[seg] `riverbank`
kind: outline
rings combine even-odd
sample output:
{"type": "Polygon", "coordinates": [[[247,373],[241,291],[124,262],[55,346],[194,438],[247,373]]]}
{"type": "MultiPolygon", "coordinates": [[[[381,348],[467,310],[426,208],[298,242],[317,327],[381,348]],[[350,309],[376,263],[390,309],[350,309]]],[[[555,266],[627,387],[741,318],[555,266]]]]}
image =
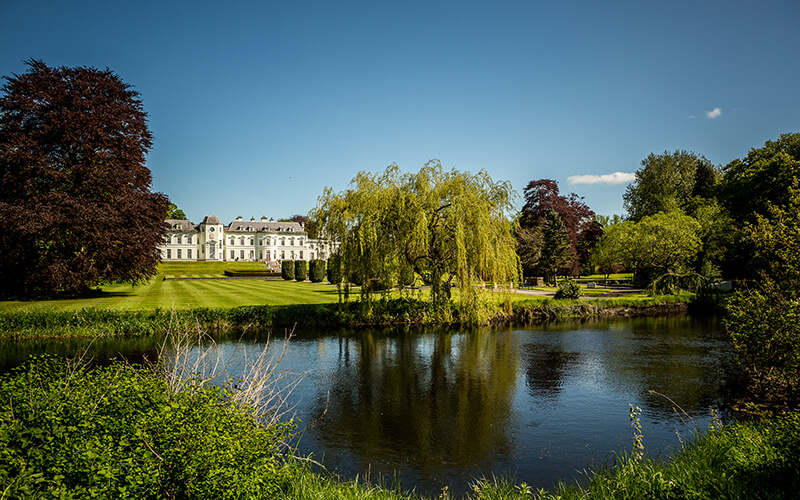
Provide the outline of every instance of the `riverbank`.
{"type": "MultiPolygon", "coordinates": [[[[0,339],[136,336],[164,335],[170,333],[205,331],[212,333],[229,333],[276,328],[309,327],[344,328],[401,325],[426,325],[437,324],[436,318],[429,317],[426,300],[408,297],[378,299],[367,303],[355,300],[346,303],[265,305],[229,307],[179,309],[156,309],[148,311],[89,308],[74,310],[33,309],[0,311],[0,339]]],[[[557,300],[549,298],[528,298],[511,302],[510,310],[505,310],[501,304],[496,304],[490,324],[526,325],[566,318],[623,317],[684,313],[692,296],[685,294],[677,296],[601,299],[591,301],[571,300],[557,300]]],[[[458,307],[452,304],[453,317],[458,324],[458,307]]]]}
{"type": "MultiPolygon", "coordinates": [[[[405,499],[450,498],[447,489],[430,497],[403,491],[370,475],[346,482],[313,466],[306,459],[275,453],[275,446],[292,432],[290,428],[258,423],[246,400],[234,398],[239,389],[204,386],[201,381],[173,384],[161,368],[137,367],[117,361],[108,366],[90,368],[75,361],[61,361],[39,358],[13,373],[0,376],[0,488],[8,497],[111,498],[189,498],[358,499],[405,499]]],[[[465,497],[469,500],[502,499],[646,499],[697,498],[702,499],[793,498],[800,483],[800,417],[793,413],[756,420],[747,420],[723,426],[717,423],[699,433],[671,457],[649,458],[641,447],[589,471],[581,484],[557,484],[547,490],[535,491],[509,477],[476,478],[465,497]]]]}

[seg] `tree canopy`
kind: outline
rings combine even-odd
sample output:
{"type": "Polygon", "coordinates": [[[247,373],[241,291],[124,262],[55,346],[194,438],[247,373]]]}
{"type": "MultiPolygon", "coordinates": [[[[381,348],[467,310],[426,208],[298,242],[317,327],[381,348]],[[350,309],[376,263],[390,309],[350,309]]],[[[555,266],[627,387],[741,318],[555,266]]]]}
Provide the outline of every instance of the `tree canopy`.
{"type": "MultiPolygon", "coordinates": [[[[522,229],[544,231],[552,212],[557,214],[567,237],[569,259],[559,259],[560,267],[554,271],[563,271],[577,276],[582,262],[581,257],[586,258],[589,250],[596,242],[600,234],[600,226],[595,221],[595,213],[583,202],[583,198],[574,193],[565,196],[560,194],[556,181],[547,178],[529,182],[524,191],[525,202],[520,213],[519,222],[522,229]]],[[[525,265],[525,273],[539,272],[546,273],[541,265],[527,265],[533,260],[525,256],[521,256],[525,265]]],[[[527,242],[519,241],[520,250],[528,248],[530,253],[530,237],[527,242]]],[[[550,265],[546,252],[542,250],[543,263],[550,265]]],[[[518,235],[526,234],[519,231],[518,235]]]]}
{"type": "Polygon", "coordinates": [[[363,284],[362,292],[366,297],[378,281],[383,287],[410,284],[416,279],[431,284],[431,307],[439,314],[448,315],[451,285],[458,285],[465,314],[473,314],[479,301],[484,281],[506,286],[518,280],[518,266],[511,222],[508,215],[512,208],[513,191],[507,182],[495,182],[484,170],[475,175],[455,170],[445,171],[438,160],[432,160],[416,173],[402,173],[397,165],[392,165],[380,174],[358,173],[347,190],[337,194],[327,187],[312,215],[325,235],[339,244],[340,262],[345,277],[356,275],[363,284]]]}
{"type": "Polygon", "coordinates": [[[27,73],[6,77],[0,101],[0,218],[3,222],[0,243],[3,254],[0,260],[0,293],[8,295],[40,295],[62,292],[84,292],[99,281],[137,281],[152,276],[160,257],[157,246],[163,239],[168,201],[164,195],[150,192],[151,174],[145,163],[145,156],[152,145],[152,138],[138,93],[111,71],[85,67],[51,68],[41,61],[29,60],[27,73]]]}
{"type": "Polygon", "coordinates": [[[642,167],[635,174],[636,180],[628,186],[623,196],[624,205],[630,220],[637,222],[645,217],[686,207],[693,196],[708,196],[712,193],[717,175],[716,169],[701,155],[681,150],[670,153],[666,151],[659,155],[651,154],[641,162],[642,167]]]}
{"type": "Polygon", "coordinates": [[[788,206],[790,199],[789,187],[793,187],[800,177],[800,132],[791,134],[782,134],[777,141],[767,141],[762,148],[752,149],[745,158],[734,160],[724,167],[719,196],[723,204],[736,220],[753,222],[756,214],[769,217],[771,207],[788,206]]]}
{"type": "Polygon", "coordinates": [[[607,274],[609,269],[622,266],[634,272],[644,284],[648,284],[654,279],[667,274],[676,274],[689,271],[701,248],[700,234],[701,226],[694,218],[678,212],[666,213],[662,212],[652,216],[648,216],[636,223],[629,221],[613,225],[605,229],[604,233],[594,251],[594,255],[599,265],[603,265],[607,274]]]}
{"type": "Polygon", "coordinates": [[[168,219],[183,220],[188,219],[183,211],[184,210],[179,209],[175,203],[169,202],[166,218],[168,219]]]}

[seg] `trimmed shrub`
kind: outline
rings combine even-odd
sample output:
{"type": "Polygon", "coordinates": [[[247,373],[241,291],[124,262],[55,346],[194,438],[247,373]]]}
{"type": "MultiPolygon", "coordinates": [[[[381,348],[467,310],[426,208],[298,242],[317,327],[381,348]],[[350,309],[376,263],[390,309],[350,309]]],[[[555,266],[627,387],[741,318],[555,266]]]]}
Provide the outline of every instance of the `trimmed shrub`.
{"type": "Polygon", "coordinates": [[[555,299],[578,299],[581,295],[581,289],[579,284],[575,281],[571,279],[567,279],[560,282],[558,286],[558,289],[555,294],[555,299]]]}
{"type": "Polygon", "coordinates": [[[342,283],[343,279],[343,274],[341,268],[341,257],[338,253],[334,253],[330,258],[328,262],[327,269],[327,278],[330,284],[337,284],[342,283]]]}
{"type": "Polygon", "coordinates": [[[307,262],[303,260],[297,260],[293,262],[295,266],[294,271],[294,276],[296,281],[304,281],[308,278],[308,273],[307,262]]]}
{"type": "Polygon", "coordinates": [[[309,278],[311,282],[316,283],[320,283],[325,279],[326,265],[325,261],[320,259],[316,259],[309,262],[309,278]]]}
{"type": "Polygon", "coordinates": [[[281,275],[284,280],[295,280],[295,266],[294,261],[289,260],[285,260],[281,262],[281,275]]]}

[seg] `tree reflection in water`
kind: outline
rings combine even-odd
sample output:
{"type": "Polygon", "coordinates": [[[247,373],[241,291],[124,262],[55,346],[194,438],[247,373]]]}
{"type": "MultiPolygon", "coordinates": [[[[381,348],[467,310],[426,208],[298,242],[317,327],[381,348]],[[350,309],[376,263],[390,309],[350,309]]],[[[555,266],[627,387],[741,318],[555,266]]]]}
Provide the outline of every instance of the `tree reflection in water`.
{"type": "Polygon", "coordinates": [[[436,335],[418,333],[390,336],[372,332],[363,332],[354,337],[339,338],[339,358],[331,376],[330,397],[326,410],[322,404],[315,406],[313,414],[320,422],[318,432],[342,444],[353,453],[353,458],[366,461],[377,459],[390,467],[401,469],[409,466],[426,471],[434,464],[448,464],[448,468],[467,469],[490,465],[498,455],[508,455],[513,447],[508,427],[511,420],[513,397],[516,384],[517,352],[511,332],[496,333],[480,331],[463,334],[441,331],[436,335]]]}

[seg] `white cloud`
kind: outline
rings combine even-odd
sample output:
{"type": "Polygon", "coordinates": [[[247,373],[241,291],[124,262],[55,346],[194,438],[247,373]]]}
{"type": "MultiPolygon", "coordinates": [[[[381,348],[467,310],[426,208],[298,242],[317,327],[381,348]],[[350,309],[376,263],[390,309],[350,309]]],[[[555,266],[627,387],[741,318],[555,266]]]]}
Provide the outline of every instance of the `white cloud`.
{"type": "Polygon", "coordinates": [[[567,182],[569,185],[584,184],[603,184],[616,185],[629,183],[635,181],[635,173],[616,172],[612,174],[596,175],[577,175],[568,177],[567,182]]]}
{"type": "Polygon", "coordinates": [[[722,112],[721,108],[717,107],[712,110],[705,113],[707,118],[710,119],[714,119],[718,117],[722,114],[722,112]]]}

